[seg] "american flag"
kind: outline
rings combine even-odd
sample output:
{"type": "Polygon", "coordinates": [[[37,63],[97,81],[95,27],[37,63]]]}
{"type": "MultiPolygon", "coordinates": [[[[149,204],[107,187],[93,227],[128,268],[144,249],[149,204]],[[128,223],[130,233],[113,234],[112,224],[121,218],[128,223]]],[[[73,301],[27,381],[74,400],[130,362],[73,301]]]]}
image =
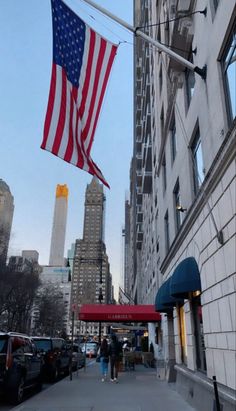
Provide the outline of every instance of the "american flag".
{"type": "Polygon", "coordinates": [[[100,170],[90,156],[95,131],[106,87],[111,69],[118,47],[103,38],[86,24],[61,0],[51,0],[53,27],[53,60],[51,80],[48,104],[45,121],[43,141],[41,147],[68,162],[98,177],[105,185],[109,187],[100,170]]]}

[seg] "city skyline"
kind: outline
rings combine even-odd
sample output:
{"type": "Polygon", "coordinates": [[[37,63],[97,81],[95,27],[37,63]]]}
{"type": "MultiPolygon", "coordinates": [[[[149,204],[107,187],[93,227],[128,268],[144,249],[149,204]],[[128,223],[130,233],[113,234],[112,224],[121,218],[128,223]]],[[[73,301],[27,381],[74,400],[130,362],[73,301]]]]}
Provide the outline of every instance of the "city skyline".
{"type": "MultiPolygon", "coordinates": [[[[0,130],[2,141],[2,155],[0,176],[9,186],[15,201],[15,207],[8,255],[20,255],[22,250],[35,248],[39,253],[39,263],[43,265],[48,264],[53,216],[55,188],[57,184],[67,184],[70,194],[68,205],[68,215],[65,246],[65,258],[74,240],[82,237],[83,212],[85,187],[91,180],[91,176],[40,149],[50,81],[52,54],[52,34],[50,2],[43,1],[34,5],[28,0],[19,5],[10,0],[3,7],[0,19],[2,53],[5,57],[4,64],[0,65],[2,94],[6,97],[1,101],[0,114],[0,130]]],[[[105,240],[111,265],[111,270],[116,288],[120,281],[121,259],[122,227],[124,223],[124,212],[125,194],[129,187],[129,170],[132,151],[133,132],[132,115],[132,90],[133,86],[132,73],[132,37],[128,32],[81,1],[65,1],[77,14],[102,35],[116,43],[121,42],[114,64],[106,93],[94,142],[92,155],[103,171],[104,175],[111,186],[111,190],[105,190],[106,199],[105,240]]],[[[112,4],[107,0],[101,0],[97,2],[126,21],[132,22],[132,1],[121,1],[117,4],[112,4]]]]}

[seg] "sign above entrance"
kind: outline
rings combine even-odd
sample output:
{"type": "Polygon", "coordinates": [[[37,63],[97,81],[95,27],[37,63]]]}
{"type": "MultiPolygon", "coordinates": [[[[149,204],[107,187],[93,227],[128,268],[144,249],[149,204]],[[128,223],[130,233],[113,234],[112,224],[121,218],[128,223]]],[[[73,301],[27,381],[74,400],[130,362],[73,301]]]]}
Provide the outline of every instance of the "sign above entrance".
{"type": "Polygon", "coordinates": [[[80,320],[90,322],[100,322],[98,321],[107,322],[156,322],[161,320],[161,317],[159,313],[155,311],[155,305],[122,305],[88,304],[86,305],[82,305],[79,311],[78,318],[80,320]]]}

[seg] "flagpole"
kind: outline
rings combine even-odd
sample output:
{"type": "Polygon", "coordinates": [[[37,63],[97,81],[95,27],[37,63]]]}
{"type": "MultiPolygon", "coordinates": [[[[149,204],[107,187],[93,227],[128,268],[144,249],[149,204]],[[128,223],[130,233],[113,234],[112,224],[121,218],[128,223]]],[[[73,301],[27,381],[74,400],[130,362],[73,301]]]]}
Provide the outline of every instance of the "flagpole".
{"type": "Polygon", "coordinates": [[[148,42],[152,44],[162,51],[189,69],[195,72],[201,76],[201,78],[206,79],[206,65],[202,68],[196,66],[192,63],[176,53],[164,45],[157,41],[153,39],[149,36],[144,33],[139,29],[134,28],[133,26],[116,16],[101,6],[96,4],[94,1],[90,0],[83,0],[87,3],[93,7],[109,17],[132,32],[136,35],[141,37],[148,42]]]}

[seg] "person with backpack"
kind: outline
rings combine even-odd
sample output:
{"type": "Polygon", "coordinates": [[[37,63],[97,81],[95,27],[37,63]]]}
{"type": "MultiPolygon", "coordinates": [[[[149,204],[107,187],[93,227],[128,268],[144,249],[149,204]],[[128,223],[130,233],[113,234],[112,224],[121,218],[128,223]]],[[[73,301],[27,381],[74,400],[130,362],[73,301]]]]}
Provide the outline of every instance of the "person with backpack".
{"type": "Polygon", "coordinates": [[[119,363],[120,359],[121,347],[119,342],[115,334],[112,334],[111,338],[111,342],[109,346],[110,365],[111,381],[117,383],[118,381],[118,377],[119,363]]]}

